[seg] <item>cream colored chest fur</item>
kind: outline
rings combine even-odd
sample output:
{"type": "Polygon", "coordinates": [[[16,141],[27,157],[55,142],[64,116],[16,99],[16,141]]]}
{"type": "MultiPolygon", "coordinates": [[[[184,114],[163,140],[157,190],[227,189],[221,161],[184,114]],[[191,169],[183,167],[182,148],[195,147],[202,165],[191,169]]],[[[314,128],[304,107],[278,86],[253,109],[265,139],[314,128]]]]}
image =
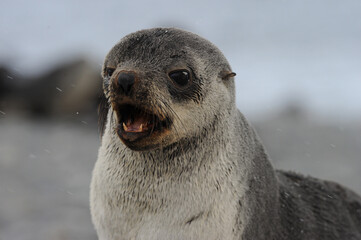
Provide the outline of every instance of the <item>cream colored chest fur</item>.
{"type": "MultiPolygon", "coordinates": [[[[93,221],[97,229],[100,240],[131,239],[143,240],[164,239],[233,239],[232,228],[235,224],[235,215],[238,204],[233,195],[241,195],[240,191],[245,191],[238,186],[233,188],[234,184],[230,184],[229,179],[225,179],[213,173],[219,172],[220,164],[213,165],[209,168],[199,168],[197,174],[191,173],[178,179],[173,176],[162,176],[162,178],[153,177],[142,179],[136,174],[137,168],[130,172],[126,160],[121,164],[124,159],[119,159],[119,163],[113,160],[117,159],[115,153],[108,153],[105,147],[101,147],[99,151],[99,157],[94,169],[91,187],[91,206],[93,221]],[[167,177],[173,177],[173,179],[167,179],[167,177]]],[[[216,163],[223,163],[222,159],[216,163]]],[[[134,159],[130,161],[138,161],[134,159]]]]}

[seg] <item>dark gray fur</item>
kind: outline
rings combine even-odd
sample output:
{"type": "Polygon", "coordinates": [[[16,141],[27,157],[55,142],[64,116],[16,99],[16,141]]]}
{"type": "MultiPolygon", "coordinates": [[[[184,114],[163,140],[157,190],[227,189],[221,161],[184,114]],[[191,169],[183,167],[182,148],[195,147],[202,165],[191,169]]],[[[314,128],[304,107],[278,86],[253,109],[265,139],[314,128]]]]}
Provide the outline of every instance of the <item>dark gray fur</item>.
{"type": "Polygon", "coordinates": [[[170,28],[164,29],[158,28],[136,32],[125,37],[110,52],[106,58],[103,69],[105,99],[100,109],[100,123],[104,133],[97,163],[94,169],[91,190],[91,206],[93,221],[101,239],[186,239],[299,240],[361,240],[361,198],[351,191],[335,183],[324,181],[294,173],[274,170],[264,149],[255,132],[235,106],[234,81],[230,66],[220,51],[211,43],[192,33],[170,28]],[[174,121],[171,130],[171,134],[148,150],[134,151],[122,143],[114,130],[117,123],[110,102],[117,97],[111,87],[112,79],[106,76],[106,69],[109,65],[118,71],[131,69],[140,74],[142,84],[133,96],[134,101],[158,108],[160,101],[164,106],[161,111],[166,114],[174,121]],[[192,70],[193,83],[187,89],[176,89],[167,77],[167,73],[172,66],[183,65],[192,70]],[[189,119],[191,113],[195,120],[189,119]]]}

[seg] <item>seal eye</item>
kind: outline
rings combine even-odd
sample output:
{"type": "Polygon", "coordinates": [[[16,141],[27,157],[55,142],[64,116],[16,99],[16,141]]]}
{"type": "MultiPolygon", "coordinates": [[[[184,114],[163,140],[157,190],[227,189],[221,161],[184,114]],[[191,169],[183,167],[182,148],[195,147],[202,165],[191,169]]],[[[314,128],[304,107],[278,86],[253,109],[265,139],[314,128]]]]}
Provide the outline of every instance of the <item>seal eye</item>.
{"type": "Polygon", "coordinates": [[[106,68],[105,71],[107,75],[107,77],[111,77],[115,70],[114,68],[106,68]]]}
{"type": "Polygon", "coordinates": [[[186,70],[177,70],[169,73],[169,77],[177,84],[180,86],[184,86],[187,85],[190,79],[190,75],[188,71],[186,70]]]}

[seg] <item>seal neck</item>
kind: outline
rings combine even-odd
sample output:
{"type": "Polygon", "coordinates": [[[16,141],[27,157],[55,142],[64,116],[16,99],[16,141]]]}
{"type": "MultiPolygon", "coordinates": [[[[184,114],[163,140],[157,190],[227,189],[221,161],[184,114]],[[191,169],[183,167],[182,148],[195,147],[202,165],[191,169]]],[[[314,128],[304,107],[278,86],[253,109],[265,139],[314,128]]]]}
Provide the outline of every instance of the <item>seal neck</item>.
{"type": "MultiPolygon", "coordinates": [[[[100,153],[106,155],[105,161],[109,169],[115,172],[120,185],[127,186],[121,194],[125,196],[136,196],[135,202],[127,202],[126,208],[138,203],[147,202],[149,210],[158,209],[160,205],[179,207],[188,202],[187,209],[194,204],[194,199],[203,199],[199,202],[203,208],[210,209],[214,207],[213,203],[226,203],[230,212],[222,214],[235,214],[232,219],[241,226],[244,239],[264,239],[264,236],[254,236],[258,233],[267,232],[271,233],[279,221],[278,212],[279,207],[278,198],[278,186],[274,170],[262,145],[253,129],[244,117],[238,110],[234,109],[224,123],[215,121],[213,125],[191,138],[184,139],[166,147],[150,151],[133,151],[121,144],[116,135],[105,136],[100,153]],[[147,197],[151,192],[153,194],[151,202],[147,197]],[[118,141],[118,145],[113,145],[118,141]]],[[[217,206],[212,210],[217,211],[217,206]]],[[[223,216],[219,211],[218,216],[223,216]]],[[[112,134],[109,130],[107,134],[112,134]]]]}

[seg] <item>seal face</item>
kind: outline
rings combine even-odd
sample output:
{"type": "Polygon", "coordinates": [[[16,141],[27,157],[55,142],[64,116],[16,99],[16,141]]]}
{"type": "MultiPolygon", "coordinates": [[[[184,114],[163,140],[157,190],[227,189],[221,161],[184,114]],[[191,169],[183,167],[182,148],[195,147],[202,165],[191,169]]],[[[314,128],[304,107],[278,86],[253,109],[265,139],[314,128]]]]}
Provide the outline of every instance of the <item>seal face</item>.
{"type": "MultiPolygon", "coordinates": [[[[114,128],[121,141],[132,150],[147,150],[166,146],[175,142],[181,138],[186,138],[184,128],[190,124],[197,129],[197,124],[192,121],[205,118],[199,115],[197,109],[203,98],[206,91],[202,87],[208,82],[219,79],[221,84],[228,79],[227,74],[223,76],[214,73],[230,73],[228,64],[220,52],[215,52],[215,48],[211,43],[194,41],[198,36],[186,32],[173,29],[154,29],[141,31],[127,36],[111,49],[105,60],[102,73],[104,80],[103,85],[105,97],[105,102],[111,106],[100,110],[104,112],[100,114],[101,129],[105,124],[109,108],[112,113],[110,121],[115,124],[114,128]],[[218,59],[226,64],[217,66],[217,70],[208,71],[214,75],[207,76],[203,74],[207,67],[213,66],[210,62],[199,62],[201,55],[208,49],[209,55],[208,60],[218,59]],[[189,118],[190,114],[194,115],[194,119],[189,118]]],[[[233,78],[234,74],[228,76],[233,78]]],[[[198,128],[203,128],[200,124],[198,128]]]]}
{"type": "Polygon", "coordinates": [[[138,77],[136,72],[132,71],[118,71],[115,77],[111,77],[116,69],[105,67],[106,77],[110,82],[109,97],[112,108],[116,114],[116,131],[121,140],[128,146],[133,149],[137,149],[142,145],[150,145],[146,143],[153,141],[154,138],[158,138],[167,132],[171,124],[170,118],[160,109],[153,106],[149,103],[147,98],[144,94],[140,96],[136,96],[136,94],[139,90],[140,86],[138,77]]]}
{"type": "MultiPolygon", "coordinates": [[[[116,133],[125,145],[134,150],[146,150],[154,147],[168,135],[169,135],[173,120],[172,121],[173,116],[168,113],[169,108],[164,101],[162,105],[150,91],[151,85],[146,79],[139,79],[137,72],[124,70],[120,69],[112,78],[113,73],[107,77],[110,77],[109,98],[112,108],[116,116],[116,133]]],[[[106,72],[112,72],[107,67],[106,72]]],[[[184,79],[182,83],[186,82],[184,79]]]]}

